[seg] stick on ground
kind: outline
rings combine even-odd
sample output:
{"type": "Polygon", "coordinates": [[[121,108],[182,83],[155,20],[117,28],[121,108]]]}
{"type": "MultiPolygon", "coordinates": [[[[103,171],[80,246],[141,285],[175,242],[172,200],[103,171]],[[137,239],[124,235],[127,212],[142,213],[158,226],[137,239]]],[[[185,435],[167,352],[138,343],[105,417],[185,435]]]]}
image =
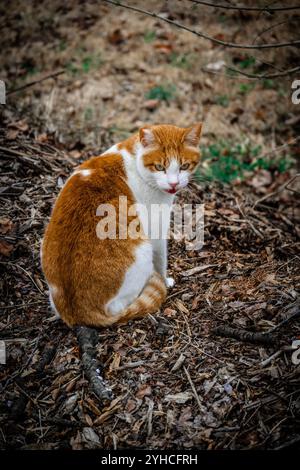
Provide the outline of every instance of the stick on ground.
{"type": "Polygon", "coordinates": [[[93,391],[101,401],[110,400],[112,399],[112,392],[110,388],[106,383],[101,374],[101,367],[99,363],[95,357],[95,349],[98,339],[98,335],[96,330],[91,328],[85,327],[76,327],[75,329],[81,353],[81,358],[84,372],[88,380],[91,385],[93,391]]]}
{"type": "Polygon", "coordinates": [[[222,336],[239,340],[245,342],[269,345],[276,343],[276,338],[269,333],[265,333],[249,332],[249,331],[237,328],[232,328],[228,326],[219,326],[214,328],[212,332],[218,336],[222,336]]]}

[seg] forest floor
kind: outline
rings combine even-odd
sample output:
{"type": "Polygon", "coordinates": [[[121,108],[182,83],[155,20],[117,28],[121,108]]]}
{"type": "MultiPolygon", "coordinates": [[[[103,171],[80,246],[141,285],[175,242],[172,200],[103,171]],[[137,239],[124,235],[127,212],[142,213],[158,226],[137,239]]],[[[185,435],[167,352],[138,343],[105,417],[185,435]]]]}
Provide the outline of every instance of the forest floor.
{"type": "MultiPolygon", "coordinates": [[[[252,449],[289,447],[300,443],[300,405],[299,366],[291,343],[300,338],[299,315],[299,187],[295,159],[299,154],[299,120],[290,100],[290,80],[252,82],[240,77],[226,76],[223,67],[219,75],[207,74],[207,65],[225,60],[258,72],[260,65],[244,53],[230,52],[160,22],[103,4],[72,2],[72,6],[57,1],[33,3],[13,1],[5,16],[1,59],[4,65],[3,76],[10,90],[64,68],[66,73],[11,95],[1,115],[0,144],[1,165],[0,264],[0,338],[6,345],[6,364],[0,365],[0,448],[19,449],[147,448],[252,449]],[[204,247],[200,250],[187,250],[185,240],[170,241],[169,269],[176,281],[161,312],[130,324],[99,331],[97,354],[115,398],[109,403],[101,403],[91,390],[83,372],[76,335],[59,320],[52,321],[46,284],[41,271],[39,257],[40,241],[56,195],[73,168],[90,156],[97,154],[146,123],[168,122],[184,126],[204,119],[203,152],[207,155],[197,181],[179,195],[179,203],[205,204],[204,247]],[[227,327],[236,328],[237,338],[227,337],[227,327]],[[244,340],[243,330],[251,332],[254,343],[244,340]]],[[[242,43],[253,26],[253,18],[232,13],[212,17],[205,8],[201,13],[201,25],[209,34],[242,43]]],[[[174,2],[172,17],[194,27],[199,21],[199,10],[191,9],[182,14],[174,2]]],[[[264,17],[255,22],[256,32],[264,25],[264,17]]],[[[268,52],[268,60],[274,59],[274,52],[268,52]]],[[[292,60],[282,53],[282,62],[292,60]]]]}

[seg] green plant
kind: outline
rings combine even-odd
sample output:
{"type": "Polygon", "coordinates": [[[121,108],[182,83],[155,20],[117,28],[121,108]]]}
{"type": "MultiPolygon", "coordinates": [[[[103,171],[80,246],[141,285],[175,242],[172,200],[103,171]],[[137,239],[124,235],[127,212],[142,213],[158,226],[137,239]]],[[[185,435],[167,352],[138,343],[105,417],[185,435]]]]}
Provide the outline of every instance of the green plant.
{"type": "Polygon", "coordinates": [[[221,23],[225,23],[227,21],[228,17],[224,14],[220,14],[217,18],[220,24],[221,23]]]}
{"type": "Polygon", "coordinates": [[[164,85],[160,85],[152,88],[146,93],[146,98],[149,99],[157,99],[163,101],[168,101],[174,98],[175,93],[176,89],[174,85],[168,85],[162,86],[164,85]]]}
{"type": "Polygon", "coordinates": [[[93,60],[91,56],[86,56],[88,57],[84,57],[81,64],[83,72],[86,73],[88,73],[89,72],[91,67],[93,63],[93,60]]]}
{"type": "Polygon", "coordinates": [[[70,62],[67,63],[66,66],[67,71],[73,76],[79,75],[82,73],[88,73],[93,69],[97,69],[103,64],[103,60],[100,54],[95,54],[85,55],[85,50],[81,48],[76,50],[78,57],[73,57],[70,62]]]}
{"type": "Polygon", "coordinates": [[[215,103],[224,107],[227,107],[229,104],[229,99],[228,95],[220,95],[215,98],[215,103]]]}
{"type": "Polygon", "coordinates": [[[91,121],[93,117],[93,109],[91,107],[87,107],[84,112],[84,120],[87,121],[91,121]]]}
{"type": "Polygon", "coordinates": [[[91,69],[96,69],[100,67],[102,65],[103,61],[99,53],[96,55],[91,55],[83,57],[81,64],[81,67],[84,73],[88,73],[91,69]]]}
{"type": "Polygon", "coordinates": [[[175,52],[173,52],[170,57],[170,64],[173,66],[185,69],[190,69],[192,64],[191,63],[191,56],[187,54],[179,54],[175,52]]]}
{"type": "Polygon", "coordinates": [[[270,79],[264,79],[262,82],[263,88],[266,89],[271,89],[275,88],[275,84],[274,80],[270,79]]]}
{"type": "Polygon", "coordinates": [[[59,51],[61,52],[65,50],[66,50],[67,46],[67,42],[65,40],[61,40],[59,43],[58,48],[59,51]]]}
{"type": "Polygon", "coordinates": [[[156,38],[156,32],[154,31],[146,31],[144,35],[144,40],[146,43],[150,43],[154,41],[156,38]]]}
{"type": "Polygon", "coordinates": [[[21,68],[25,70],[26,72],[25,76],[30,76],[35,74],[39,72],[39,70],[37,66],[35,65],[33,61],[29,59],[30,60],[24,60],[21,65],[21,68]]]}
{"type": "Polygon", "coordinates": [[[75,63],[71,61],[66,64],[66,69],[70,75],[75,76],[79,73],[79,69],[78,68],[75,64],[75,63]]]}
{"type": "Polygon", "coordinates": [[[255,88],[255,83],[242,83],[244,84],[240,84],[239,89],[239,93],[243,95],[244,95],[251,91],[255,88]]]}
{"type": "Polygon", "coordinates": [[[249,67],[254,65],[256,61],[254,57],[253,56],[249,56],[244,59],[238,62],[238,66],[242,69],[245,69],[249,67]]]}
{"type": "Polygon", "coordinates": [[[285,172],[291,167],[294,161],[290,155],[276,154],[263,156],[261,146],[254,145],[249,141],[234,144],[227,141],[220,141],[209,146],[201,146],[202,159],[202,163],[196,174],[196,178],[210,180],[219,181],[225,183],[230,183],[237,179],[243,180],[252,173],[260,169],[264,169],[270,171],[285,172]]]}

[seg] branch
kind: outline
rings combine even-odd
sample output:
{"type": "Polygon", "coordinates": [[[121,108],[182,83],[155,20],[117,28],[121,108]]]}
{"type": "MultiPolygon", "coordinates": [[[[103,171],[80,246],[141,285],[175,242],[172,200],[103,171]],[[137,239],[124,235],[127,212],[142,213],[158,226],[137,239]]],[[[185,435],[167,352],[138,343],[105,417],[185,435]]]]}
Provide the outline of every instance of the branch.
{"type": "Polygon", "coordinates": [[[259,79],[269,79],[287,76],[292,74],[300,70],[300,66],[289,69],[285,71],[281,71],[276,73],[259,75],[242,71],[238,69],[228,66],[224,66],[229,70],[238,73],[248,78],[259,79]]]}
{"type": "MultiPolygon", "coordinates": [[[[267,331],[263,333],[259,332],[250,332],[244,329],[234,328],[224,325],[219,326],[213,329],[212,333],[218,336],[221,336],[231,338],[245,342],[256,343],[258,344],[271,345],[277,342],[275,331],[279,330],[288,323],[293,320],[300,317],[299,304],[296,304],[293,308],[291,316],[290,315],[272,328],[267,331]]],[[[262,365],[264,366],[268,364],[270,358],[269,357],[268,362],[263,361],[262,365]]],[[[275,355],[271,357],[273,359],[275,355]]]]}
{"type": "Polygon", "coordinates": [[[34,81],[28,83],[22,86],[7,92],[7,95],[9,95],[25,89],[29,87],[33,86],[38,83],[40,83],[50,78],[54,78],[66,72],[64,71],[66,70],[61,70],[54,73],[52,73],[44,77],[34,81]]]}
{"type": "Polygon", "coordinates": [[[96,330],[91,328],[85,327],[76,327],[75,330],[81,352],[81,356],[83,368],[86,377],[91,385],[93,391],[101,401],[110,400],[112,397],[112,392],[109,386],[105,382],[101,374],[101,366],[95,358],[95,347],[97,343],[98,336],[96,330]]]}
{"type": "Polygon", "coordinates": [[[188,0],[193,3],[212,7],[230,10],[234,10],[255,11],[260,11],[260,12],[264,11],[271,12],[282,11],[295,10],[300,9],[300,6],[296,5],[295,6],[283,7],[270,7],[266,5],[265,7],[250,7],[242,5],[241,6],[237,5],[232,5],[234,6],[228,5],[229,6],[224,5],[216,4],[206,1],[198,0],[188,0]]]}
{"type": "Polygon", "coordinates": [[[268,32],[275,28],[284,24],[292,22],[291,21],[291,19],[286,19],[288,20],[281,21],[275,24],[273,24],[267,28],[259,32],[255,38],[254,37],[253,44],[255,44],[257,40],[257,39],[267,32],[268,32]]]}
{"type": "Polygon", "coordinates": [[[268,333],[250,332],[246,330],[237,328],[232,328],[228,326],[218,326],[212,330],[212,333],[216,335],[235,339],[246,342],[269,345],[273,344],[275,341],[274,337],[268,333]]]}
{"type": "Polygon", "coordinates": [[[276,195],[283,191],[285,189],[289,189],[288,186],[290,184],[296,179],[299,177],[300,177],[300,173],[298,173],[295,175],[285,183],[279,187],[280,188],[264,196],[256,201],[253,206],[253,209],[259,204],[267,199],[276,195]]]}
{"type": "Polygon", "coordinates": [[[242,44],[227,42],[220,40],[203,33],[197,31],[177,22],[159,15],[155,13],[122,3],[116,0],[102,0],[103,2],[137,12],[160,20],[184,30],[192,33],[199,37],[210,41],[216,44],[221,45],[226,47],[242,49],[264,49],[277,48],[289,46],[300,46],[300,40],[278,43],[257,45],[251,44],[242,44]]]}

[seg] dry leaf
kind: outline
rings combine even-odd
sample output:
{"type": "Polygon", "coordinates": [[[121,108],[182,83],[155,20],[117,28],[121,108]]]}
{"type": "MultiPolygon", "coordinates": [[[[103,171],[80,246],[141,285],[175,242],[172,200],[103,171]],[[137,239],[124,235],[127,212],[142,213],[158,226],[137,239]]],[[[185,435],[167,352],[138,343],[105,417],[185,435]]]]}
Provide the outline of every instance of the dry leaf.
{"type": "Polygon", "coordinates": [[[179,392],[181,393],[173,394],[169,394],[165,396],[165,401],[169,401],[182,404],[193,398],[193,396],[191,392],[179,392]]]}
{"type": "Polygon", "coordinates": [[[140,386],[137,393],[136,392],[136,397],[140,399],[144,398],[146,396],[151,396],[152,392],[152,390],[151,386],[147,385],[148,384],[144,384],[140,386]]]}
{"type": "Polygon", "coordinates": [[[197,266],[193,268],[181,272],[180,275],[184,277],[188,277],[203,271],[211,267],[217,266],[214,264],[209,264],[207,265],[197,266]]]}
{"type": "Polygon", "coordinates": [[[2,255],[6,257],[9,257],[14,248],[15,247],[11,244],[3,240],[0,240],[0,255],[2,255]]]}
{"type": "Polygon", "coordinates": [[[9,218],[3,217],[5,218],[0,218],[0,234],[4,235],[5,234],[9,233],[12,229],[13,225],[13,223],[9,218]]]}

